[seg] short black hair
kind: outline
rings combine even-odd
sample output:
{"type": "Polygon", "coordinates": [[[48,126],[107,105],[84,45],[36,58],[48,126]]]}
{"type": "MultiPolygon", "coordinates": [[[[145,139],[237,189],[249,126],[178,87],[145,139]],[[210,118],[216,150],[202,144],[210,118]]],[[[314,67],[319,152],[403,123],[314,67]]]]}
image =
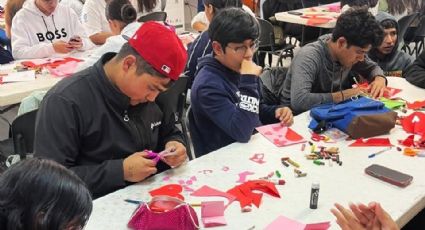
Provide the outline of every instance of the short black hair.
{"type": "Polygon", "coordinates": [[[339,16],[332,34],[332,40],[335,42],[338,38],[343,37],[347,40],[348,46],[354,45],[363,48],[367,47],[368,45],[372,45],[372,47],[377,47],[382,43],[384,34],[383,29],[368,10],[367,7],[362,7],[358,8],[351,8],[339,16]]]}
{"type": "Polygon", "coordinates": [[[136,61],[137,65],[136,73],[139,75],[146,73],[150,75],[159,77],[163,78],[167,78],[168,77],[164,75],[155,70],[149,63],[145,61],[143,57],[141,57],[139,53],[126,42],[121,48],[120,50],[115,57],[117,60],[121,60],[127,56],[132,55],[136,57],[136,61]]]}
{"type": "Polygon", "coordinates": [[[396,28],[397,30],[397,22],[391,19],[388,19],[381,21],[380,24],[384,29],[396,28]]]}
{"type": "Polygon", "coordinates": [[[259,24],[257,20],[252,16],[241,8],[237,8],[231,7],[222,10],[215,15],[210,25],[209,26],[208,33],[211,41],[217,41],[221,45],[224,50],[228,43],[241,43],[249,39],[256,40],[259,36],[259,24]]]}
{"type": "Polygon", "coordinates": [[[13,165],[0,176],[0,229],[17,230],[67,229],[72,228],[84,227],[92,211],[92,199],[89,191],[81,179],[72,172],[54,161],[45,159],[31,158],[13,165]]]}
{"type": "Polygon", "coordinates": [[[242,6],[242,1],[240,0],[204,0],[204,5],[212,5],[213,7],[213,11],[214,15],[217,14],[218,11],[225,8],[234,7],[241,8],[242,6]]]}

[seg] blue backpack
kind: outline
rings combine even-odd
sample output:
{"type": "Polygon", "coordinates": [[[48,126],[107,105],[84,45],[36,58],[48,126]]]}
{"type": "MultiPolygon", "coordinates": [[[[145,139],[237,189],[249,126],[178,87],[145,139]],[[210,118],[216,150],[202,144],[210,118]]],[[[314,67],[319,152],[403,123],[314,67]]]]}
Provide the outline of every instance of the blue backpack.
{"type": "Polygon", "coordinates": [[[312,120],[309,125],[309,128],[318,133],[324,131],[328,128],[333,127],[337,128],[351,136],[353,138],[366,138],[386,134],[395,126],[397,113],[386,108],[382,102],[364,97],[359,97],[356,99],[351,99],[335,104],[336,103],[323,104],[316,107],[312,108],[310,113],[312,120]]]}

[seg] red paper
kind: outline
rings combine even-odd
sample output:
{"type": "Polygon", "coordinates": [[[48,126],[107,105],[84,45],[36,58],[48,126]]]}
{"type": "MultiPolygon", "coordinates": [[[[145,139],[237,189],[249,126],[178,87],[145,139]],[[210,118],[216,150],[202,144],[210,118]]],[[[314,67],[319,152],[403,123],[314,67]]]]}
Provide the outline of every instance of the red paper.
{"type": "Polygon", "coordinates": [[[404,140],[399,140],[399,143],[404,146],[409,147],[413,146],[414,144],[414,135],[410,135],[404,140]]]}
{"type": "Polygon", "coordinates": [[[48,59],[47,59],[43,62],[41,64],[35,63],[31,61],[24,61],[20,63],[26,67],[33,68],[39,68],[47,66],[52,68],[56,68],[58,66],[72,61],[76,62],[80,62],[83,60],[79,59],[70,57],[65,57],[67,58],[48,59]]]}
{"type": "Polygon", "coordinates": [[[253,180],[244,183],[233,188],[227,191],[227,193],[234,195],[240,203],[241,209],[247,206],[251,206],[253,203],[257,207],[261,205],[262,194],[252,192],[255,190],[261,191],[275,197],[280,197],[279,193],[276,188],[274,184],[268,181],[264,180],[253,180]]]}
{"type": "Polygon", "coordinates": [[[183,188],[181,185],[175,184],[169,184],[156,189],[152,190],[149,192],[152,197],[162,195],[167,195],[173,197],[175,197],[183,201],[184,201],[184,197],[180,194],[182,192],[183,188]]]}
{"type": "MultiPolygon", "coordinates": [[[[387,98],[391,98],[392,97],[398,93],[402,91],[401,89],[389,87],[386,87],[385,91],[384,92],[383,97],[387,98]]],[[[355,85],[352,87],[358,87],[366,89],[370,86],[369,85],[366,81],[365,83],[357,84],[359,85],[355,85]]]]}
{"type": "Polygon", "coordinates": [[[425,100],[423,101],[416,101],[413,103],[411,103],[407,102],[407,108],[409,109],[416,110],[420,109],[425,108],[425,100]]]}
{"type": "Polygon", "coordinates": [[[354,147],[373,146],[393,146],[390,142],[389,138],[370,138],[366,140],[362,138],[359,138],[349,145],[350,147],[354,147]]]}
{"type": "Polygon", "coordinates": [[[419,112],[414,112],[408,116],[401,119],[401,124],[404,130],[408,133],[418,134],[421,135],[425,134],[425,113],[419,112]]]}

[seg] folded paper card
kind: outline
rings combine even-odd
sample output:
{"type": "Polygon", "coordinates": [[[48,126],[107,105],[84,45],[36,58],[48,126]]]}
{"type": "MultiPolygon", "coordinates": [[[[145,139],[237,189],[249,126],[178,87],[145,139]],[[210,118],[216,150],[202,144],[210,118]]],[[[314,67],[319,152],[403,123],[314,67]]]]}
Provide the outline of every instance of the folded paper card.
{"type": "Polygon", "coordinates": [[[227,224],[225,219],[224,216],[224,209],[225,211],[224,201],[208,201],[206,202],[202,202],[201,205],[201,217],[204,227],[209,227],[222,226],[227,224]]]}
{"type": "Polygon", "coordinates": [[[279,123],[275,124],[272,124],[259,127],[256,128],[259,133],[260,133],[264,136],[274,144],[279,147],[284,146],[306,142],[306,140],[300,135],[294,131],[290,128],[285,126],[283,126],[279,123]]]}
{"type": "Polygon", "coordinates": [[[279,216],[279,217],[266,227],[265,230],[279,230],[283,229],[294,230],[327,230],[330,226],[330,222],[325,222],[309,224],[304,224],[294,220],[288,218],[284,216],[279,216]]]}

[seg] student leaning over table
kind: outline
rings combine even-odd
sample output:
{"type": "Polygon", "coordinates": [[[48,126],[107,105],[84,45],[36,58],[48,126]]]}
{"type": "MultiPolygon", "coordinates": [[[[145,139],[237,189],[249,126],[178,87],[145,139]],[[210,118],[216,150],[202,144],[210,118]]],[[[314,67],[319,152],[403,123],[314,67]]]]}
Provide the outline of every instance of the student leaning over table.
{"type": "Polygon", "coordinates": [[[112,35],[109,27],[108,22],[105,16],[106,0],[86,0],[84,4],[81,17],[81,21],[85,31],[87,35],[93,43],[97,45],[101,45],[105,43],[106,39],[112,35]]]}
{"type": "Polygon", "coordinates": [[[403,73],[403,77],[405,77],[407,81],[411,83],[412,84],[425,89],[425,49],[417,58],[403,73]]]}
{"type": "Polygon", "coordinates": [[[196,155],[203,155],[234,142],[248,142],[253,132],[254,128],[260,125],[260,115],[264,120],[280,122],[285,125],[291,125],[293,121],[292,111],[287,107],[279,106],[267,106],[260,103],[259,80],[258,76],[261,72],[261,68],[252,61],[253,55],[258,47],[259,25],[256,19],[240,8],[225,8],[218,12],[211,22],[208,33],[212,42],[213,56],[208,55],[200,60],[199,69],[191,90],[191,109],[189,113],[190,129],[196,155]]]}
{"type": "Polygon", "coordinates": [[[58,54],[66,54],[76,50],[85,50],[91,48],[93,45],[86,36],[77,16],[73,10],[65,6],[58,4],[58,0],[27,0],[24,4],[22,9],[20,9],[13,19],[11,34],[12,32],[12,54],[15,59],[24,59],[52,57],[58,54]]]}
{"type": "Polygon", "coordinates": [[[181,165],[187,158],[182,133],[175,125],[174,115],[163,112],[172,110],[159,107],[155,102],[156,97],[169,86],[171,82],[177,80],[184,68],[187,56],[183,45],[175,33],[168,28],[156,22],[146,22],[121,49],[118,54],[106,53],[96,64],[57,83],[44,97],[37,116],[35,136],[35,156],[52,159],[64,165],[76,173],[87,185],[95,198],[123,187],[132,182],[139,182],[160,170],[181,165]],[[156,165],[154,160],[148,159],[146,149],[156,151],[167,149],[174,150],[174,155],[167,156],[156,165]],[[158,50],[162,50],[161,55],[157,55],[158,50]]]}
{"type": "Polygon", "coordinates": [[[412,57],[408,54],[398,49],[399,42],[398,35],[399,27],[398,29],[398,24],[394,16],[384,12],[380,12],[376,15],[376,19],[384,29],[384,38],[381,44],[377,47],[372,48],[369,52],[368,56],[379,65],[384,72],[385,76],[396,76],[401,77],[403,72],[412,62],[412,57]]]}
{"type": "Polygon", "coordinates": [[[136,22],[137,14],[136,10],[128,0],[112,0],[107,3],[105,13],[106,17],[109,23],[110,29],[112,32],[113,36],[107,38],[104,44],[96,48],[90,56],[83,62],[78,66],[78,70],[84,69],[92,65],[104,54],[108,52],[118,52],[123,44],[128,41],[123,36],[130,37],[138,30],[142,23],[136,22]]]}
{"type": "Polygon", "coordinates": [[[332,34],[322,35],[316,42],[310,43],[303,47],[293,59],[287,73],[282,92],[282,100],[284,105],[290,105],[295,114],[304,112],[319,104],[334,102],[339,102],[352,96],[362,93],[362,89],[350,87],[354,82],[352,78],[349,74],[350,70],[359,74],[369,81],[370,85],[369,90],[373,97],[382,95],[386,86],[386,79],[383,75],[382,69],[374,62],[369,59],[366,54],[371,48],[381,44],[383,36],[383,32],[377,21],[374,18],[364,7],[359,9],[351,9],[340,15],[332,34]]]}

